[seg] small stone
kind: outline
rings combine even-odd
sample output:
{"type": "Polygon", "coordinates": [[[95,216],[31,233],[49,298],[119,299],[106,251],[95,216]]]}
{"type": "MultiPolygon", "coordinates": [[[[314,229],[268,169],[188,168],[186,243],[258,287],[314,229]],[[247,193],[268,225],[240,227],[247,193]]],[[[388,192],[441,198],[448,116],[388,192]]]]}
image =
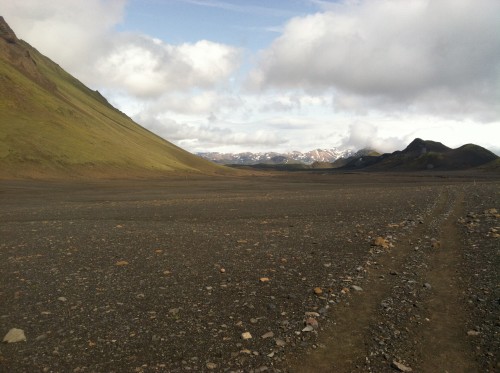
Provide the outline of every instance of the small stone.
{"type": "Polygon", "coordinates": [[[241,334],[241,337],[243,340],[247,340],[252,338],[252,336],[250,332],[245,332],[241,334]]]}
{"type": "Polygon", "coordinates": [[[223,268],[220,268],[220,273],[224,273],[227,271],[223,268]]]}
{"type": "Polygon", "coordinates": [[[318,329],[319,325],[317,320],[313,318],[308,318],[307,320],[306,318],[305,324],[310,326],[314,328],[312,329],[318,329]]]}
{"type": "Polygon", "coordinates": [[[271,280],[267,277],[262,277],[258,280],[263,283],[268,282],[271,280]]]}
{"type": "Polygon", "coordinates": [[[8,343],[14,343],[24,341],[26,341],[26,337],[23,330],[21,329],[13,328],[8,331],[8,333],[3,337],[3,342],[8,343]]]}
{"type": "Polygon", "coordinates": [[[65,297],[60,297],[56,299],[59,301],[64,302],[68,301],[67,300],[67,298],[65,297]]]}
{"type": "Polygon", "coordinates": [[[363,289],[361,287],[356,285],[352,285],[351,288],[352,289],[356,291],[363,291],[363,289]]]}
{"type": "Polygon", "coordinates": [[[308,325],[302,329],[302,332],[310,332],[314,331],[314,327],[310,325],[308,325]]]}
{"type": "Polygon", "coordinates": [[[314,288],[313,290],[316,295],[320,295],[323,294],[323,290],[319,287],[314,288]]]}
{"type": "Polygon", "coordinates": [[[431,240],[431,247],[434,249],[438,249],[442,246],[441,245],[440,241],[434,238],[432,239],[431,240]]]}
{"type": "Polygon", "coordinates": [[[217,364],[212,362],[207,362],[206,367],[208,368],[206,369],[213,370],[217,368],[217,364]]]}
{"type": "Polygon", "coordinates": [[[35,341],[40,341],[44,340],[48,338],[48,335],[46,334],[42,334],[40,335],[35,338],[35,341]]]}
{"type": "Polygon", "coordinates": [[[411,372],[413,371],[412,368],[408,367],[401,363],[396,361],[393,361],[391,365],[394,368],[401,372],[411,372]]]}
{"type": "Polygon", "coordinates": [[[274,337],[274,333],[271,331],[270,331],[266,333],[261,336],[262,339],[265,339],[274,337]]]}
{"type": "Polygon", "coordinates": [[[433,287],[428,283],[424,283],[423,287],[429,290],[433,287]]]}
{"type": "Polygon", "coordinates": [[[114,264],[117,266],[125,266],[129,264],[127,261],[123,260],[119,261],[118,261],[114,264]]]}
{"type": "Polygon", "coordinates": [[[384,238],[379,236],[372,240],[372,241],[371,245],[374,246],[381,247],[385,249],[388,249],[390,246],[388,241],[384,238]]]}
{"type": "Polygon", "coordinates": [[[284,340],[277,338],[276,337],[275,342],[278,347],[284,347],[286,346],[286,342],[284,340]]]}
{"type": "Polygon", "coordinates": [[[475,330],[469,330],[467,333],[468,336],[477,336],[481,333],[475,330]]]}
{"type": "Polygon", "coordinates": [[[317,312],[305,312],[305,316],[308,317],[318,317],[321,315],[317,312]]]}

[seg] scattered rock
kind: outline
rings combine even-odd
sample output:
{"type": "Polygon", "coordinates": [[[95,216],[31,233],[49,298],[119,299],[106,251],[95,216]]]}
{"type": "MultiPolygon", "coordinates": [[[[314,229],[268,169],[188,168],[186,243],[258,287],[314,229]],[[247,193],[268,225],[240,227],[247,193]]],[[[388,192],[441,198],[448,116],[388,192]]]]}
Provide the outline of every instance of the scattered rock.
{"type": "Polygon", "coordinates": [[[319,287],[314,288],[313,290],[316,295],[320,295],[323,294],[323,290],[319,287]]]}
{"type": "Polygon", "coordinates": [[[305,316],[308,317],[318,317],[321,315],[317,312],[305,312],[305,316]]]}
{"type": "Polygon", "coordinates": [[[117,266],[125,266],[129,264],[127,261],[123,260],[119,261],[118,261],[114,264],[117,266]]]}
{"type": "Polygon", "coordinates": [[[275,342],[278,347],[283,347],[287,344],[286,343],[284,340],[280,339],[275,339],[275,342]]]}
{"type": "Polygon", "coordinates": [[[207,362],[206,364],[206,368],[209,370],[213,370],[217,368],[217,364],[212,362],[207,362]]]}
{"type": "Polygon", "coordinates": [[[24,341],[26,341],[26,337],[23,330],[21,329],[13,328],[8,331],[8,333],[3,337],[3,342],[8,343],[14,343],[24,341]]]}
{"type": "Polygon", "coordinates": [[[314,328],[312,329],[318,329],[319,325],[317,320],[313,318],[309,318],[305,320],[305,322],[306,326],[310,326],[314,328]]]}
{"type": "Polygon", "coordinates": [[[467,333],[468,336],[477,336],[481,333],[475,330],[469,330],[467,333]]]}
{"type": "Polygon", "coordinates": [[[385,249],[388,249],[390,246],[389,242],[384,238],[379,236],[372,240],[371,246],[372,245],[373,246],[381,247],[385,249]]]}
{"type": "Polygon", "coordinates": [[[271,331],[270,331],[266,333],[261,336],[262,339],[265,339],[274,337],[274,333],[271,331]]]}
{"type": "Polygon", "coordinates": [[[363,291],[363,289],[361,287],[356,285],[352,285],[351,288],[352,289],[356,291],[363,291]]]}
{"type": "Polygon", "coordinates": [[[432,238],[431,241],[431,247],[434,249],[438,249],[442,246],[441,245],[440,241],[434,238],[432,238]]]}
{"type": "Polygon", "coordinates": [[[271,280],[267,277],[262,277],[258,280],[263,283],[268,282],[271,280]]]}
{"type": "Polygon", "coordinates": [[[67,298],[65,297],[60,297],[56,299],[59,301],[64,302],[68,301],[67,300],[67,298]]]}
{"type": "Polygon", "coordinates": [[[247,340],[252,338],[252,336],[250,332],[245,332],[241,334],[241,337],[243,340],[247,340]]]}
{"type": "Polygon", "coordinates": [[[225,273],[226,272],[225,268],[220,268],[220,273],[225,273]]]}
{"type": "Polygon", "coordinates": [[[314,327],[310,325],[308,325],[302,329],[302,332],[310,332],[314,331],[314,327]]]}
{"type": "Polygon", "coordinates": [[[432,287],[429,283],[424,283],[423,287],[429,290],[433,288],[432,287]]]}
{"type": "Polygon", "coordinates": [[[393,361],[391,365],[394,368],[401,372],[411,372],[413,371],[412,368],[409,367],[399,362],[395,361],[393,361]]]}

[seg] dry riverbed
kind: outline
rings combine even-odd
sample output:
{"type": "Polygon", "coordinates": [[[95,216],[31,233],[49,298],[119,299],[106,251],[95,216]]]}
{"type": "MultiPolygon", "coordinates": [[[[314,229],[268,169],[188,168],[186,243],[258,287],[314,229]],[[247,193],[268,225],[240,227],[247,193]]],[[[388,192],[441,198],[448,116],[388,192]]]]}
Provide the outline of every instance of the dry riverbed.
{"type": "Polygon", "coordinates": [[[296,174],[285,176],[226,179],[193,178],[158,181],[117,181],[86,183],[0,182],[0,338],[13,328],[23,330],[26,341],[0,344],[0,372],[198,372],[202,371],[239,372],[349,372],[354,371],[493,372],[499,369],[500,294],[499,283],[500,211],[498,179],[467,176],[343,174],[326,175],[296,174]]]}

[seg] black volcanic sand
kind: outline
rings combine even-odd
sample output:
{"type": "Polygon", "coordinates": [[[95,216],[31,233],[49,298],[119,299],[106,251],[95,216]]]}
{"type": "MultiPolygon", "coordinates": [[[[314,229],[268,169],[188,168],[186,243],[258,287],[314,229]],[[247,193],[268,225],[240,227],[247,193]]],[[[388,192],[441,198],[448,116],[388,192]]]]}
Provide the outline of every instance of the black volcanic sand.
{"type": "Polygon", "coordinates": [[[499,247],[500,215],[499,180],[456,174],[436,176],[429,173],[412,175],[354,174],[296,174],[283,176],[224,179],[197,178],[156,181],[44,182],[0,181],[0,338],[12,328],[24,329],[27,341],[0,345],[0,372],[135,372],[228,371],[239,372],[396,371],[409,368],[419,372],[443,371],[492,372],[499,369],[500,331],[499,247]],[[373,238],[382,237],[390,247],[372,246],[373,238]],[[241,337],[249,331],[251,339],[241,337]]]}

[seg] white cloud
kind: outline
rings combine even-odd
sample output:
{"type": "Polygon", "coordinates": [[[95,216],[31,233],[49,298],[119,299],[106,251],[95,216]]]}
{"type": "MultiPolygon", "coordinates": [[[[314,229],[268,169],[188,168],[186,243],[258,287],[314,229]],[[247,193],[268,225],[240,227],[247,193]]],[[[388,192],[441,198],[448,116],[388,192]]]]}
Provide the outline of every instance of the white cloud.
{"type": "Polygon", "coordinates": [[[166,92],[186,91],[195,88],[210,88],[224,83],[239,65],[240,53],[237,48],[204,40],[191,44],[171,45],[144,35],[123,34],[115,37],[112,49],[101,57],[95,65],[99,76],[106,77],[107,84],[139,97],[157,97],[166,92]]]}
{"type": "Polygon", "coordinates": [[[52,0],[48,1],[32,0],[15,1],[9,0],[0,0],[0,5],[3,16],[19,37],[25,40],[65,68],[74,73],[75,71],[84,72],[83,66],[92,61],[106,51],[112,29],[123,20],[125,9],[126,0],[110,0],[106,1],[96,0],[52,0]]]}
{"type": "Polygon", "coordinates": [[[117,90],[130,95],[140,97],[156,97],[166,92],[185,91],[196,88],[211,88],[224,83],[239,66],[241,51],[234,47],[205,40],[177,45],[173,45],[143,34],[118,32],[114,30],[123,18],[126,0],[90,0],[86,1],[74,0],[54,0],[48,1],[30,0],[22,1],[0,0],[5,18],[11,25],[19,36],[29,42],[87,84],[100,89],[117,90]]]}
{"type": "Polygon", "coordinates": [[[267,49],[262,52],[259,64],[252,72],[249,80],[253,87],[264,88],[318,90],[334,90],[338,100],[344,95],[359,97],[349,99],[351,106],[366,107],[368,97],[373,109],[383,105],[385,110],[391,108],[405,110],[409,107],[422,111],[431,109],[444,116],[454,112],[485,120],[493,120],[500,109],[500,100],[498,88],[500,84],[500,35],[497,31],[500,23],[500,3],[496,0],[443,0],[439,1],[417,0],[364,0],[330,5],[330,11],[292,19],[285,27],[283,34],[267,49]],[[445,104],[441,108],[435,102],[436,98],[445,104]]]}
{"type": "Polygon", "coordinates": [[[134,116],[134,119],[152,131],[184,148],[194,152],[225,148],[229,151],[233,151],[242,146],[251,147],[260,149],[265,148],[274,148],[283,144],[286,140],[275,131],[261,130],[257,129],[253,126],[248,127],[244,124],[230,123],[220,123],[220,125],[212,123],[210,116],[200,123],[194,122],[185,122],[181,120],[176,120],[171,117],[160,113],[155,115],[148,111],[144,111],[134,116]]]}

